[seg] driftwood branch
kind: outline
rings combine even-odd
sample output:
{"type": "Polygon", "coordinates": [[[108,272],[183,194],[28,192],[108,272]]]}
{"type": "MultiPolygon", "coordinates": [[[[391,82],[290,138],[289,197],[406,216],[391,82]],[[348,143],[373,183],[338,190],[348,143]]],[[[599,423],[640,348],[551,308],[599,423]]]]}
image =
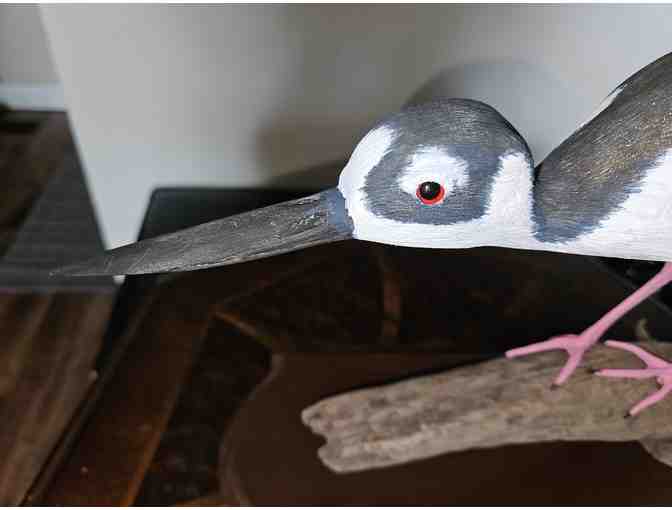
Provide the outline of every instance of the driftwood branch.
{"type": "MultiPolygon", "coordinates": [[[[400,464],[449,452],[531,442],[595,440],[608,441],[641,441],[650,454],[672,467],[672,398],[662,402],[634,418],[624,418],[629,408],[657,388],[655,380],[627,380],[602,378],[592,375],[592,368],[641,368],[641,361],[628,353],[601,345],[587,353],[582,366],[563,387],[551,389],[550,384],[567,357],[563,352],[551,352],[514,360],[498,359],[387,385],[351,392],[323,400],[305,410],[302,416],[304,423],[328,441],[318,452],[323,462],[335,472],[349,472],[400,464]]],[[[666,359],[672,358],[672,343],[648,342],[637,344],[666,359]]]]}

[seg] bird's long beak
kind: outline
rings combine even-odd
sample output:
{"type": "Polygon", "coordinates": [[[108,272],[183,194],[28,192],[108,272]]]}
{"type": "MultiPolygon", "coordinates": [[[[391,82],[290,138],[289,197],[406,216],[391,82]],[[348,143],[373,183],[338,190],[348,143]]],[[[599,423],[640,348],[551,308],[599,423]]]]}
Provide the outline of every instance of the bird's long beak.
{"type": "Polygon", "coordinates": [[[251,211],[113,249],[91,259],[56,270],[53,274],[77,276],[108,275],[125,275],[187,271],[232,264],[271,256],[352,237],[352,223],[346,211],[344,198],[338,189],[334,188],[311,196],[251,211]]]}

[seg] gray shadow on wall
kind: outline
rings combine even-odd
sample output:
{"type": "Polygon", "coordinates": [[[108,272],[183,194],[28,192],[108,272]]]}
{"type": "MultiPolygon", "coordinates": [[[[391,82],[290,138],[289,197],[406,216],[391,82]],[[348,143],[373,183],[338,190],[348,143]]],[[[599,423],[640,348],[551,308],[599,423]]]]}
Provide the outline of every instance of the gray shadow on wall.
{"type": "Polygon", "coordinates": [[[314,165],[307,168],[282,175],[273,177],[268,182],[268,186],[272,188],[305,191],[317,191],[328,188],[337,186],[340,173],[347,162],[346,158],[343,159],[314,165]]]}
{"type": "MultiPolygon", "coordinates": [[[[296,57],[287,61],[290,67],[283,70],[282,80],[276,90],[275,105],[256,132],[255,149],[265,182],[275,185],[286,182],[289,172],[315,165],[322,167],[329,166],[329,162],[347,159],[357,142],[378,119],[399,109],[410,92],[417,86],[418,78],[427,74],[427,64],[440,46],[438,34],[445,29],[445,21],[454,19],[452,8],[435,7],[360,5],[288,5],[279,10],[278,16],[287,39],[282,44],[296,57]]],[[[333,185],[338,175],[338,171],[323,173],[318,177],[306,176],[311,182],[319,181],[327,185],[333,185]]]]}
{"type": "MultiPolygon", "coordinates": [[[[432,77],[408,96],[405,106],[417,104],[440,98],[460,97],[483,101],[494,107],[512,123],[526,139],[537,163],[577,128],[576,118],[581,118],[586,112],[577,111],[577,92],[541,66],[525,62],[509,60],[484,60],[446,68],[432,77]]],[[[273,187],[317,189],[335,185],[351,151],[369,127],[386,115],[403,107],[400,101],[397,105],[391,104],[377,116],[345,122],[341,119],[325,119],[313,126],[301,122],[293,123],[286,117],[271,124],[259,133],[258,146],[265,164],[271,166],[276,157],[281,157],[283,150],[303,150],[310,145],[321,144],[320,140],[331,141],[337,132],[343,148],[341,155],[324,151],[328,157],[324,162],[296,171],[277,176],[269,176],[268,184],[273,187]]],[[[403,59],[399,65],[403,70],[403,59]]]]}
{"type": "Polygon", "coordinates": [[[570,89],[567,85],[538,65],[516,61],[488,60],[465,64],[448,68],[436,74],[414,93],[406,103],[408,105],[417,104],[439,98],[459,97],[480,100],[494,107],[515,126],[527,141],[537,162],[544,157],[578,127],[574,119],[582,117],[585,112],[577,111],[577,92],[570,89]]]}
{"type": "MultiPolygon", "coordinates": [[[[586,116],[586,112],[577,111],[577,93],[539,66],[523,62],[490,60],[460,65],[448,68],[436,74],[410,95],[404,106],[414,105],[441,98],[468,98],[483,101],[493,106],[517,128],[528,142],[537,163],[578,127],[574,119],[586,116]]],[[[269,186],[292,188],[317,189],[335,185],[341,170],[347,161],[348,154],[344,153],[342,159],[335,158],[331,161],[270,179],[269,186]]],[[[268,137],[263,144],[270,165],[274,152],[273,147],[276,143],[279,151],[285,142],[301,146],[300,141],[290,139],[292,130],[289,125],[275,127],[278,131],[270,130],[265,133],[268,137]],[[284,136],[290,137],[283,141],[284,136]]],[[[330,128],[350,133],[357,130],[351,125],[334,126],[330,128]]],[[[329,136],[329,130],[319,130],[312,139],[313,144],[322,136],[329,136]]],[[[356,137],[352,143],[351,150],[357,142],[356,137]]],[[[392,113],[396,108],[392,108],[388,113],[392,113]]],[[[297,130],[304,131],[305,127],[297,130]]]]}

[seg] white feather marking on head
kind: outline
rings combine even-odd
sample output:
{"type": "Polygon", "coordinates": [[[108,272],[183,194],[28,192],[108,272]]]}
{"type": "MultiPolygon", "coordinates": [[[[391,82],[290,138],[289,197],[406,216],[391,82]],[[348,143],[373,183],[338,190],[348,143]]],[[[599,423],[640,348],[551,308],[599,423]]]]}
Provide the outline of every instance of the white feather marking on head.
{"type": "MultiPolygon", "coordinates": [[[[532,170],[526,155],[515,153],[500,158],[500,168],[493,183],[491,199],[485,214],[480,218],[462,223],[439,225],[401,222],[393,219],[377,216],[366,208],[366,201],[362,191],[363,176],[359,173],[352,175],[361,176],[362,180],[353,187],[349,176],[346,187],[339,185],[339,189],[354,189],[355,193],[346,197],[348,211],[353,221],[353,238],[401,246],[436,248],[459,248],[479,246],[502,246],[524,248],[537,247],[539,243],[534,240],[531,216],[532,198],[532,170]]],[[[419,203],[417,207],[426,207],[419,203]]]]}
{"type": "Polygon", "coordinates": [[[449,196],[452,191],[456,188],[465,186],[469,180],[467,169],[467,162],[460,158],[449,155],[445,150],[437,147],[427,147],[413,154],[410,164],[406,167],[397,180],[398,184],[403,191],[415,197],[419,185],[427,181],[436,182],[443,186],[445,192],[445,196],[449,196]]]}
{"type": "Polygon", "coordinates": [[[346,166],[341,173],[339,180],[338,188],[344,197],[348,213],[353,219],[366,213],[365,199],[363,190],[367,176],[373,168],[377,166],[389,150],[394,139],[393,129],[383,126],[369,132],[358,144],[354,150],[346,166]]]}

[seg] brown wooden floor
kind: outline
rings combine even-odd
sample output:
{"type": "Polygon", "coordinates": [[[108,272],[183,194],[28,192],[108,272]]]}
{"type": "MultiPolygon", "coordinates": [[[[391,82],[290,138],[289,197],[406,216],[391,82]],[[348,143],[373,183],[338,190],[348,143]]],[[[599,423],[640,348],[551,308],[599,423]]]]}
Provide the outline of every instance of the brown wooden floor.
{"type": "MultiPolygon", "coordinates": [[[[83,398],[96,383],[95,360],[102,345],[102,340],[113,301],[112,293],[21,293],[6,285],[0,292],[0,330],[2,334],[0,345],[0,446],[0,505],[21,503],[55,449],[83,398]]],[[[0,254],[12,248],[35,202],[39,200],[50,179],[61,166],[65,158],[76,156],[66,116],[58,113],[0,111],[0,254]]]]}
{"type": "Polygon", "coordinates": [[[18,295],[0,294],[0,329],[3,333],[3,341],[0,348],[0,363],[2,374],[0,381],[0,443],[3,454],[0,460],[0,503],[7,506],[20,503],[34,482],[89,388],[96,383],[95,359],[100,347],[114,296],[86,294],[18,295]]]}

